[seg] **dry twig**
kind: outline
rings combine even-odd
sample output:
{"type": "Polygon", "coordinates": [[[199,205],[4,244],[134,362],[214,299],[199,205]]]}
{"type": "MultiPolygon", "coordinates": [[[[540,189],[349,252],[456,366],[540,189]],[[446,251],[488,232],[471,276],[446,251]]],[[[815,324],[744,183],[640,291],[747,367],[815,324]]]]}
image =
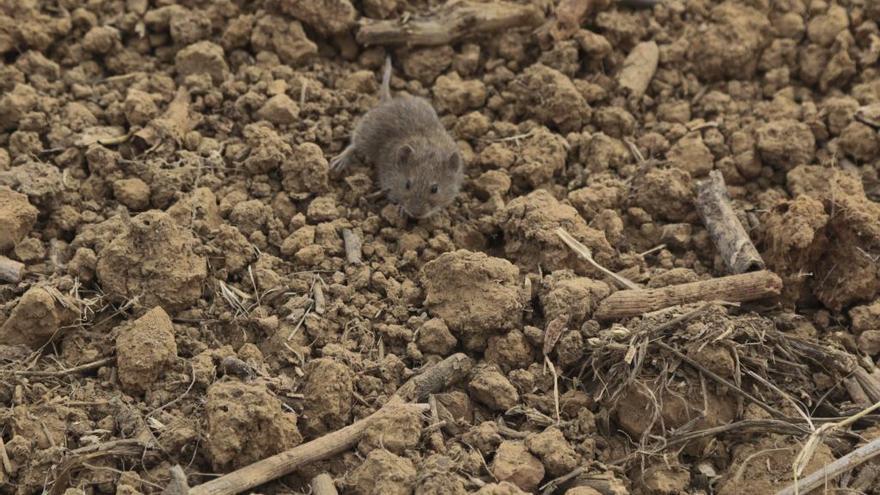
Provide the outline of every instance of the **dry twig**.
{"type": "Polygon", "coordinates": [[[459,40],[485,34],[522,27],[534,27],[542,23],[545,17],[535,5],[525,5],[499,1],[488,3],[467,0],[448,2],[434,11],[423,15],[415,15],[403,22],[395,20],[370,21],[362,26],[355,37],[358,43],[369,46],[375,45],[402,44],[410,46],[434,46],[451,44],[459,40]]]}
{"type": "Polygon", "coordinates": [[[451,356],[427,369],[404,384],[384,406],[369,416],[339,430],[270,457],[249,465],[189,490],[189,495],[234,495],[285,475],[306,464],[329,457],[349,449],[357,443],[370,424],[393,408],[400,407],[413,407],[425,412],[431,408],[428,404],[414,404],[405,402],[415,400],[423,400],[432,393],[438,392],[464,377],[470,370],[473,364],[469,357],[460,353],[451,356]]]}
{"type": "Polygon", "coordinates": [[[817,470],[800,480],[796,481],[791,485],[777,492],[776,495],[789,495],[806,494],[813,490],[822,486],[830,480],[835,478],[841,474],[855,468],[879,455],[880,455],[880,436],[868,443],[831,463],[817,470]]]}
{"type": "Polygon", "coordinates": [[[697,208],[722,259],[732,274],[736,274],[763,269],[765,265],[761,257],[738,218],[732,206],[721,171],[715,170],[709,173],[709,178],[699,184],[699,191],[696,203],[697,208]]]}
{"type": "Polygon", "coordinates": [[[782,280],[771,271],[759,271],[654,289],[624,290],[616,292],[603,300],[594,314],[597,319],[609,320],[635,316],[669,307],[703,301],[721,300],[735,302],[744,302],[778,296],[782,288],[782,280]]]}

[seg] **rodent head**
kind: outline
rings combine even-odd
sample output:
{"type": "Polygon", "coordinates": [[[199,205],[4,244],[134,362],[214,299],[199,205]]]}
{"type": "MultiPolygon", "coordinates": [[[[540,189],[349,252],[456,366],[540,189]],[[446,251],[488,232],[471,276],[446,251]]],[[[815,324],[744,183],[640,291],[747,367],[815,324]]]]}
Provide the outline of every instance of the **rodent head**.
{"type": "Polygon", "coordinates": [[[393,183],[388,185],[390,199],[397,202],[408,216],[419,219],[428,217],[452,203],[459,192],[463,176],[463,162],[459,151],[453,144],[448,147],[424,145],[403,144],[397,150],[395,157],[397,174],[392,178],[393,183]]]}

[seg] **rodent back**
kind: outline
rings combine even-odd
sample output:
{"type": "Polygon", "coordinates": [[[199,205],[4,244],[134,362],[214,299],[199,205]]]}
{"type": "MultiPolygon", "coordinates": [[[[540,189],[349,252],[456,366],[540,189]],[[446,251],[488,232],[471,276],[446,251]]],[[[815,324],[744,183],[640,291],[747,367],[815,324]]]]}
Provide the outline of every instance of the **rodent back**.
{"type": "Polygon", "coordinates": [[[378,165],[400,144],[418,136],[438,137],[447,134],[436,113],[427,101],[420,98],[404,96],[382,103],[365,114],[359,123],[354,134],[354,145],[367,159],[374,162],[378,165]]]}

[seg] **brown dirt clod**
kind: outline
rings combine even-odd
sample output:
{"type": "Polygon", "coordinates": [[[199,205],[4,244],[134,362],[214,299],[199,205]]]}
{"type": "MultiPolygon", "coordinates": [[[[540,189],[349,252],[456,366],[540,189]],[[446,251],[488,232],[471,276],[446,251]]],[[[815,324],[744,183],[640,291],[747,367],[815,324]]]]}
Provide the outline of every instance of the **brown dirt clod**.
{"type": "Polygon", "coordinates": [[[297,419],[295,415],[282,409],[280,401],[263,385],[258,383],[243,383],[235,381],[221,381],[208,388],[206,405],[207,427],[206,453],[215,470],[226,470],[239,468],[297,445],[302,441],[297,425],[297,419]]]}
{"type": "Polygon", "coordinates": [[[130,394],[138,394],[150,390],[165,370],[173,363],[177,356],[177,350],[172,323],[166,312],[160,307],[155,307],[133,322],[119,329],[116,338],[116,348],[118,377],[123,389],[130,394]]]}

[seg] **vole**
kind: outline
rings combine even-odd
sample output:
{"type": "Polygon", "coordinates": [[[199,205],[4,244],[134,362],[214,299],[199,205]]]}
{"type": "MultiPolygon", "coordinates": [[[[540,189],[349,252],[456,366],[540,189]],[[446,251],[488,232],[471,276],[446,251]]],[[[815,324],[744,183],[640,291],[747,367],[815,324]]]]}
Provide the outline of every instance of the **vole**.
{"type": "Polygon", "coordinates": [[[397,203],[407,215],[419,219],[428,217],[452,203],[459,192],[463,178],[463,161],[457,146],[441,123],[436,112],[428,101],[420,97],[404,96],[392,98],[390,88],[392,65],[389,56],[385,62],[380,92],[380,104],[364,115],[357,124],[349,144],[342,153],[330,160],[332,169],[337,172],[343,171],[357,159],[376,167],[380,187],[392,202],[397,203]]]}

